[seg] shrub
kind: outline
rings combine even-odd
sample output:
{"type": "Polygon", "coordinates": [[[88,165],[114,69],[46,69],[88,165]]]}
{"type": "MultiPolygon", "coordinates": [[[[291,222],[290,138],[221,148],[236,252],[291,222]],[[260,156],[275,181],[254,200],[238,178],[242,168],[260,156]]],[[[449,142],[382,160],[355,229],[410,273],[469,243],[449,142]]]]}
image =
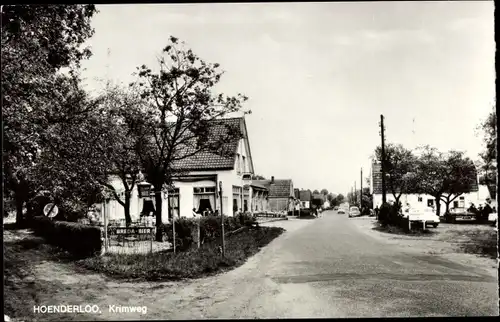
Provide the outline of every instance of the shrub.
{"type": "Polygon", "coordinates": [[[90,258],[77,262],[83,267],[104,273],[115,278],[138,278],[148,280],[177,280],[183,278],[195,278],[210,275],[243,264],[247,258],[258,252],[262,248],[282,233],[284,229],[276,227],[264,227],[260,229],[246,229],[242,233],[229,236],[226,240],[225,256],[223,258],[219,251],[220,242],[216,240],[205,244],[200,248],[174,254],[170,252],[163,252],[151,254],[129,254],[125,255],[111,254],[99,257],[90,258]]]}
{"type": "Polygon", "coordinates": [[[303,216],[310,216],[311,214],[311,210],[307,208],[303,209],[300,210],[300,214],[301,218],[303,216]]]}
{"type": "MultiPolygon", "coordinates": [[[[202,244],[216,240],[221,237],[221,216],[206,216],[198,219],[192,218],[181,218],[176,220],[176,249],[182,251],[186,251],[193,247],[197,241],[197,232],[198,220],[200,227],[200,240],[202,244]]],[[[257,223],[256,219],[250,213],[244,213],[231,217],[224,216],[224,226],[225,234],[243,227],[255,226],[257,223]]],[[[167,240],[171,243],[173,242],[173,230],[172,224],[163,224],[162,227],[163,233],[167,236],[167,240]]]]}
{"type": "Polygon", "coordinates": [[[77,223],[58,221],[54,221],[49,218],[39,216],[33,218],[31,225],[35,235],[43,237],[49,243],[62,248],[68,251],[73,255],[77,257],[83,257],[92,256],[96,253],[100,252],[102,246],[101,231],[99,227],[84,225],[77,223]]]}

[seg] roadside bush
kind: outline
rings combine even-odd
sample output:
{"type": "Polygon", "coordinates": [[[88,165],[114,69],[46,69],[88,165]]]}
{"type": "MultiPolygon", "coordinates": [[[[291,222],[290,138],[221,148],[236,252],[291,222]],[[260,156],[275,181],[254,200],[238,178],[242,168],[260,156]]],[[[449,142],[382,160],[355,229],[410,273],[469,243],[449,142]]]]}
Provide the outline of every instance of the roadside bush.
{"type": "Polygon", "coordinates": [[[300,214],[301,218],[303,216],[310,216],[311,214],[311,210],[307,208],[303,209],[300,210],[300,214]]]}
{"type": "Polygon", "coordinates": [[[102,244],[100,228],[71,222],[55,221],[46,217],[39,216],[32,218],[31,227],[35,235],[43,237],[47,242],[62,248],[68,251],[73,255],[77,257],[85,257],[92,256],[101,251],[102,244]]]}
{"type": "MultiPolygon", "coordinates": [[[[198,220],[200,227],[200,240],[202,244],[216,240],[221,237],[221,216],[206,216],[199,218],[183,218],[177,219],[175,227],[176,231],[176,248],[180,251],[186,251],[193,247],[197,242],[197,234],[198,220]]],[[[244,213],[231,217],[224,216],[224,226],[225,234],[243,227],[249,227],[258,225],[256,219],[250,213],[244,213]]],[[[173,228],[171,223],[167,224],[163,224],[162,227],[163,232],[167,237],[168,242],[173,243],[173,228]]]]}
{"type": "Polygon", "coordinates": [[[242,264],[250,257],[277,237],[283,233],[284,229],[276,227],[263,227],[259,229],[244,229],[242,233],[230,235],[226,240],[225,256],[223,258],[219,251],[220,242],[216,240],[206,243],[200,248],[174,254],[170,252],[163,252],[151,254],[110,254],[78,261],[78,265],[96,271],[104,273],[114,278],[130,278],[154,281],[163,280],[177,280],[183,278],[197,278],[202,277],[233,268],[242,264]]]}

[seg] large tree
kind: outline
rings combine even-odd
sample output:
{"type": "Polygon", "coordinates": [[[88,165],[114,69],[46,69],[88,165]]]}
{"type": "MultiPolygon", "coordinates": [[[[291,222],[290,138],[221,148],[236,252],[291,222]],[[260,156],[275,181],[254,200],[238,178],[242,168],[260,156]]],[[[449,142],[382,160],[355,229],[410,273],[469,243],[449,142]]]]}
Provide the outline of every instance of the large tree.
{"type": "Polygon", "coordinates": [[[477,178],[475,165],[471,159],[465,156],[463,152],[459,151],[449,151],[444,161],[446,166],[449,171],[450,175],[444,178],[443,179],[445,188],[441,200],[446,204],[446,212],[448,212],[450,204],[457,198],[463,194],[470,192],[475,185],[477,185],[477,178]]]}
{"type": "MultiPolygon", "coordinates": [[[[386,175],[386,184],[389,190],[393,195],[397,204],[399,203],[400,198],[403,193],[411,193],[415,184],[414,180],[415,176],[411,175],[416,163],[416,159],[412,152],[400,144],[392,144],[390,143],[385,146],[385,155],[384,168],[386,175]]],[[[382,163],[382,157],[381,148],[380,146],[375,149],[375,155],[378,161],[382,163]]]]}
{"type": "Polygon", "coordinates": [[[196,155],[205,151],[223,154],[229,152],[223,150],[223,143],[241,135],[240,129],[229,128],[222,135],[216,135],[210,131],[210,121],[223,117],[229,113],[239,111],[242,103],[248,99],[243,95],[239,94],[233,97],[215,93],[215,87],[222,75],[218,64],[207,63],[201,59],[190,49],[185,48],[184,44],[179,42],[177,38],[171,36],[168,43],[162,51],[162,55],[158,59],[158,69],[154,71],[145,65],[138,68],[136,85],[140,87],[140,93],[148,107],[145,111],[144,126],[147,130],[146,139],[142,140],[139,154],[148,180],[154,187],[156,206],[155,210],[157,230],[156,240],[161,241],[162,237],[161,227],[162,219],[162,192],[172,186],[172,179],[179,169],[175,168],[176,162],[196,155]]]}
{"type": "Polygon", "coordinates": [[[480,153],[481,161],[481,169],[480,183],[485,184],[489,186],[495,186],[497,182],[497,127],[496,110],[494,109],[488,116],[480,125],[480,127],[483,132],[484,137],[483,138],[485,146],[484,147],[484,151],[480,153]]]}
{"type": "Polygon", "coordinates": [[[103,123],[109,133],[113,133],[113,141],[106,145],[101,145],[102,150],[98,152],[103,155],[107,155],[108,168],[106,169],[108,176],[100,182],[114,199],[124,208],[125,220],[128,226],[131,222],[130,206],[131,202],[132,192],[138,182],[142,168],[137,148],[144,136],[146,131],[142,119],[144,116],[142,112],[144,108],[143,103],[136,93],[135,88],[125,89],[118,85],[112,85],[108,83],[102,96],[104,108],[107,112],[103,123]],[[110,177],[118,178],[121,184],[120,188],[108,182],[110,177]]]}
{"type": "Polygon", "coordinates": [[[82,44],[94,33],[89,21],[96,11],[94,5],[9,5],[2,7],[2,52],[1,56],[2,68],[2,91],[4,184],[8,192],[16,201],[16,222],[21,223],[23,218],[22,209],[33,193],[32,175],[33,165],[43,149],[43,136],[49,125],[66,122],[76,114],[84,113],[94,105],[87,106],[82,110],[74,109],[72,102],[81,98],[81,95],[67,95],[70,93],[74,94],[74,83],[79,80],[74,73],[60,74],[61,68],[78,69],[80,60],[90,57],[89,48],[82,48],[82,44]]]}
{"type": "Polygon", "coordinates": [[[325,196],[329,195],[327,194],[329,193],[327,189],[323,189],[319,192],[325,196]]]}
{"type": "Polygon", "coordinates": [[[441,206],[440,201],[444,201],[448,210],[449,204],[459,196],[464,193],[469,192],[476,179],[476,173],[474,165],[470,159],[464,156],[464,152],[455,151],[451,151],[447,153],[443,153],[429,146],[424,146],[419,148],[419,154],[414,173],[415,179],[415,190],[420,193],[425,193],[434,197],[436,201],[436,212],[439,216],[441,206]]]}

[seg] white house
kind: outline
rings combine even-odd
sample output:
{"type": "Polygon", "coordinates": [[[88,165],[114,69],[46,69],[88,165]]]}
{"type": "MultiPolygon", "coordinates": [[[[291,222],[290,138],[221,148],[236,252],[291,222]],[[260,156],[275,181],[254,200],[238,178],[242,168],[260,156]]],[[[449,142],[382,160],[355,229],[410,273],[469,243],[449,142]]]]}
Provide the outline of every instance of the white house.
{"type": "MultiPolygon", "coordinates": [[[[382,180],[381,167],[380,163],[372,163],[370,182],[370,191],[373,195],[373,207],[381,207],[382,203],[382,180]]],[[[425,194],[408,193],[410,194],[402,194],[399,201],[404,205],[409,203],[412,208],[421,209],[428,207],[436,207],[436,202],[435,197],[425,194]]],[[[450,204],[450,208],[468,208],[472,202],[477,206],[480,202],[481,198],[477,184],[472,187],[471,191],[460,196],[450,204]]],[[[387,185],[386,194],[386,201],[388,202],[395,201],[395,197],[387,185]]],[[[443,216],[446,209],[446,205],[442,200],[441,203],[440,212],[443,216]]]]}
{"type": "MultiPolygon", "coordinates": [[[[269,192],[268,188],[251,180],[254,169],[246,125],[244,117],[213,120],[210,124],[211,135],[223,135],[227,126],[238,128],[242,135],[241,139],[235,138],[224,143],[224,149],[230,152],[230,156],[207,152],[202,152],[175,162],[173,166],[181,175],[174,177],[173,188],[169,192],[163,193],[162,212],[162,222],[169,222],[173,215],[180,217],[194,217],[193,210],[197,213],[201,213],[206,210],[221,212],[221,200],[219,191],[222,186],[222,212],[226,215],[232,216],[236,211],[266,211],[269,192]]],[[[133,192],[131,203],[131,215],[133,221],[137,220],[147,203],[155,207],[154,198],[140,199],[136,187],[133,192]]],[[[109,205],[109,219],[124,219],[124,208],[113,199],[109,205]]],[[[124,190],[118,178],[111,178],[111,184],[118,190],[124,190]]]]}

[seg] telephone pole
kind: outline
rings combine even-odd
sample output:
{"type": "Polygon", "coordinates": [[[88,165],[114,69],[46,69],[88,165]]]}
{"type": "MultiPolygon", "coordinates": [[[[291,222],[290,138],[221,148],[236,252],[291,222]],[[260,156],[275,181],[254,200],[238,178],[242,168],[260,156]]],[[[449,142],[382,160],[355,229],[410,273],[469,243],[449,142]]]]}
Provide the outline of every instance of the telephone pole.
{"type": "Polygon", "coordinates": [[[382,184],[382,204],[386,204],[386,195],[385,174],[385,143],[384,130],[385,132],[384,123],[384,116],[380,115],[381,138],[381,152],[382,156],[381,164],[382,184]]]}
{"type": "Polygon", "coordinates": [[[361,173],[360,177],[361,181],[360,194],[360,205],[362,208],[362,203],[363,187],[363,171],[361,167],[361,173]]]}
{"type": "Polygon", "coordinates": [[[356,184],[356,180],[354,183],[354,194],[353,196],[354,200],[354,204],[358,203],[357,202],[357,193],[356,184]]]}

